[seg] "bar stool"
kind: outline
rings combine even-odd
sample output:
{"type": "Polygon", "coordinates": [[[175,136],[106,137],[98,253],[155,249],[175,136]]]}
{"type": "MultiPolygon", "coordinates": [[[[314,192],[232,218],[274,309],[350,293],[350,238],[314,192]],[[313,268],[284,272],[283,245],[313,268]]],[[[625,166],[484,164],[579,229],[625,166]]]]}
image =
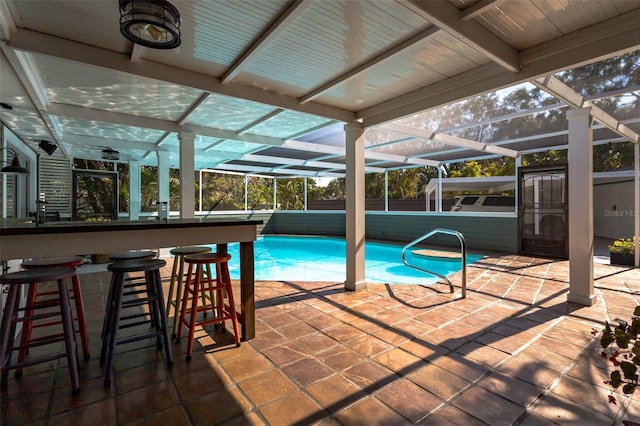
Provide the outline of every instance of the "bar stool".
{"type": "MultiPolygon", "coordinates": [[[[133,250],[131,251],[121,252],[108,255],[108,260],[111,262],[115,262],[140,259],[150,259],[156,257],[157,253],[153,251],[143,250],[133,250]]],[[[130,288],[142,284],[146,285],[147,283],[144,275],[142,276],[130,276],[125,278],[126,287],[130,288]]],[[[102,332],[101,336],[104,336],[105,325],[107,316],[105,314],[105,318],[103,322],[102,332]]],[[[112,296],[111,293],[112,288],[110,286],[109,294],[107,300],[110,300],[112,296]]]]}
{"type": "MultiPolygon", "coordinates": [[[[231,256],[227,254],[220,254],[213,252],[190,255],[185,257],[185,261],[188,265],[188,269],[181,306],[180,323],[185,325],[189,330],[186,360],[190,361],[192,354],[195,326],[202,325],[220,323],[224,331],[225,320],[231,320],[234,332],[236,347],[240,347],[240,335],[228,266],[228,262],[231,256]],[[215,300],[211,300],[209,304],[198,306],[198,302],[201,298],[200,293],[207,291],[216,291],[215,300]],[[205,278],[202,273],[203,266],[209,266],[215,264],[215,277],[209,276],[205,278]],[[197,314],[208,310],[212,311],[212,318],[197,321],[197,314]],[[224,302],[225,292],[228,298],[228,307],[224,302]],[[191,308],[188,307],[189,295],[191,293],[191,308]],[[185,317],[189,314],[189,320],[185,317]]],[[[180,342],[183,327],[178,327],[176,342],[180,342]]]]}
{"type": "MultiPolygon", "coordinates": [[[[0,328],[0,389],[6,389],[8,385],[8,371],[16,368],[16,377],[20,377],[21,367],[47,362],[66,357],[67,359],[73,394],[77,394],[80,390],[77,356],[77,351],[69,291],[66,280],[73,277],[76,273],[76,267],[52,267],[20,271],[0,276],[0,283],[9,285],[9,290],[0,328]],[[15,365],[11,363],[11,351],[26,349],[21,345],[14,348],[14,343],[17,323],[45,319],[60,316],[64,333],[45,336],[38,339],[33,339],[28,342],[27,348],[49,344],[55,344],[65,341],[65,353],[46,354],[36,358],[19,361],[15,365]],[[39,303],[35,306],[20,308],[21,293],[23,285],[32,285],[48,281],[56,281],[58,289],[58,298],[52,299],[46,303],[39,303]],[[55,306],[60,306],[59,310],[52,310],[55,306]],[[42,310],[42,314],[35,312],[42,310]],[[20,312],[25,314],[22,318],[20,312]]],[[[51,324],[58,324],[57,321],[51,324]]]]}
{"type": "Polygon", "coordinates": [[[109,261],[114,262],[130,260],[141,259],[148,259],[156,257],[157,253],[153,251],[143,250],[131,250],[133,251],[122,252],[111,254],[110,253],[108,257],[109,261]]]}
{"type": "Polygon", "coordinates": [[[109,264],[107,268],[112,274],[109,298],[105,315],[105,323],[100,360],[100,365],[105,365],[104,387],[110,386],[112,378],[114,354],[116,345],[124,344],[155,337],[157,349],[161,350],[164,345],[167,367],[171,367],[173,363],[169,342],[169,333],[164,305],[163,293],[160,275],[160,269],[166,265],[166,261],[159,259],[137,259],[118,262],[109,264]],[[144,290],[130,289],[125,286],[125,274],[133,272],[145,272],[146,285],[144,290]],[[123,338],[117,339],[118,330],[137,326],[151,323],[152,331],[123,338]],[[140,313],[121,316],[122,309],[140,307],[148,305],[149,313],[140,313]]]}
{"type": "MultiPolygon", "coordinates": [[[[75,303],[75,308],[78,325],[78,331],[81,341],[85,360],[90,359],[90,350],[85,315],[83,299],[79,279],[77,272],[77,266],[84,264],[86,260],[81,256],[68,256],[66,257],[57,257],[41,258],[25,261],[20,265],[23,269],[28,270],[61,266],[73,267],[76,271],[72,278],[72,284],[71,293],[75,303]]],[[[49,300],[37,301],[38,296],[51,296],[58,293],[55,291],[38,292],[38,283],[33,283],[33,285],[29,286],[26,305],[28,307],[35,307],[38,303],[47,303],[49,300]]],[[[23,327],[21,334],[20,346],[26,346],[30,340],[33,327],[33,321],[25,321],[23,327]]],[[[22,349],[19,354],[19,363],[23,360],[28,351],[27,349],[22,349]]],[[[25,315],[30,316],[29,308],[28,308],[25,315]]],[[[46,324],[36,326],[39,327],[46,325],[46,324]]]]}
{"type": "MultiPolygon", "coordinates": [[[[176,338],[179,322],[179,309],[183,292],[183,284],[185,277],[184,273],[185,257],[191,255],[211,252],[211,248],[206,246],[186,246],[182,247],[177,247],[170,250],[170,254],[174,256],[171,278],[167,299],[167,308],[166,306],[167,317],[171,316],[171,308],[173,305],[174,311],[174,317],[172,339],[176,338]]],[[[211,277],[211,270],[207,266],[207,277],[211,277]]],[[[207,302],[203,297],[203,304],[207,302]]]]}

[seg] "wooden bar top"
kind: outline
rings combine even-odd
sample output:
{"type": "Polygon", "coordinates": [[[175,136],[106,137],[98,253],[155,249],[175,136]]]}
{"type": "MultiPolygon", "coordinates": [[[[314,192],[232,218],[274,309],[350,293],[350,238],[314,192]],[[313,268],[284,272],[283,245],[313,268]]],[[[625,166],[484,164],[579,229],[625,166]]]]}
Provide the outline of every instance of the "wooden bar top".
{"type": "Polygon", "coordinates": [[[123,220],[99,222],[75,222],[71,221],[49,222],[42,224],[37,224],[33,222],[14,220],[0,220],[0,235],[19,235],[42,234],[71,233],[96,232],[163,229],[189,228],[206,227],[222,227],[244,225],[255,225],[262,224],[263,220],[225,219],[171,219],[166,222],[154,220],[147,220],[133,221],[123,220]]]}

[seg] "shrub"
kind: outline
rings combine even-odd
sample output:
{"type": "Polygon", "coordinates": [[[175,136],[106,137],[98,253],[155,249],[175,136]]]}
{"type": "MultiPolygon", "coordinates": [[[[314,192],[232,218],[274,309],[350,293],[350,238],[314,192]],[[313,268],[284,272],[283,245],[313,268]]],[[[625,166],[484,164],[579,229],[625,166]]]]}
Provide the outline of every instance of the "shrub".
{"type": "Polygon", "coordinates": [[[613,244],[608,246],[609,251],[613,253],[634,254],[635,252],[635,237],[627,239],[622,238],[615,240],[613,244]]]}
{"type": "MultiPolygon", "coordinates": [[[[614,368],[605,384],[610,385],[614,390],[622,386],[622,390],[623,394],[628,395],[633,394],[636,389],[640,384],[638,380],[639,379],[638,368],[640,364],[640,340],[637,338],[640,333],[640,305],[634,309],[630,323],[624,320],[618,319],[615,320],[618,324],[614,326],[607,321],[600,337],[600,342],[603,349],[601,354],[603,358],[608,359],[614,368]]],[[[609,398],[609,403],[616,404],[617,402],[612,392],[609,398]]]]}

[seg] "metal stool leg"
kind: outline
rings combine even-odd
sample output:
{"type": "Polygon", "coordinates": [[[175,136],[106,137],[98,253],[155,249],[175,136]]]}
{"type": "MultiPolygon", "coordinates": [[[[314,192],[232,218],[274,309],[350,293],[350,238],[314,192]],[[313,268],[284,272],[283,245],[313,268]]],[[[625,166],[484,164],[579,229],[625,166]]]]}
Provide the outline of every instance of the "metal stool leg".
{"type": "Polygon", "coordinates": [[[75,305],[79,328],[80,335],[83,351],[84,359],[87,360],[90,358],[90,350],[88,338],[88,333],[86,325],[86,320],[84,308],[84,304],[78,275],[76,273],[72,278],[72,286],[75,305]]]}

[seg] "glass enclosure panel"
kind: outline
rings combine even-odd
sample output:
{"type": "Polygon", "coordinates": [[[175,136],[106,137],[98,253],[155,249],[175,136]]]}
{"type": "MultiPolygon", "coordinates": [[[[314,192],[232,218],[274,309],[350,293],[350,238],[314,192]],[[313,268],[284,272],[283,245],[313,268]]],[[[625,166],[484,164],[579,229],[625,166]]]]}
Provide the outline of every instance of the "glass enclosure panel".
{"type": "MultiPolygon", "coordinates": [[[[276,196],[277,208],[279,210],[304,210],[304,192],[305,178],[288,178],[286,179],[278,179],[276,188],[277,198],[276,196]]],[[[311,191],[316,185],[314,179],[307,179],[308,191],[311,191]]]]}
{"type": "MultiPolygon", "coordinates": [[[[336,178],[328,181],[329,182],[323,181],[321,186],[319,185],[314,188],[309,187],[307,197],[307,210],[345,210],[346,184],[345,178],[336,178]]],[[[314,184],[319,183],[314,181],[314,184]]]]}
{"type": "Polygon", "coordinates": [[[368,211],[385,211],[385,173],[373,173],[365,175],[365,209],[368,211]]]}
{"type": "Polygon", "coordinates": [[[209,211],[234,210],[244,210],[245,204],[245,189],[244,176],[240,175],[230,175],[211,172],[202,172],[202,211],[209,211]]]}
{"type": "Polygon", "coordinates": [[[269,210],[273,209],[273,184],[274,180],[256,176],[247,176],[247,210],[253,211],[254,210],[269,210]]]}
{"type": "MultiPolygon", "coordinates": [[[[180,212],[180,173],[179,169],[169,169],[169,195],[170,199],[169,204],[169,211],[180,212]]],[[[195,201],[195,209],[198,210],[198,198],[196,194],[195,201]]],[[[196,187],[198,184],[198,174],[199,173],[195,172],[195,177],[196,187]]]]}
{"type": "Polygon", "coordinates": [[[401,169],[388,172],[388,183],[389,211],[426,211],[426,195],[425,190],[428,175],[425,168],[414,168],[410,169],[401,169]]]}
{"type": "Polygon", "coordinates": [[[157,212],[157,207],[156,203],[158,199],[158,169],[154,166],[142,166],[140,169],[140,186],[141,190],[140,199],[140,212],[157,212]]]}
{"type": "Polygon", "coordinates": [[[119,213],[128,213],[131,208],[131,203],[130,190],[129,177],[130,171],[129,164],[119,162],[115,164],[118,173],[119,183],[118,194],[119,192],[119,213]]]}

